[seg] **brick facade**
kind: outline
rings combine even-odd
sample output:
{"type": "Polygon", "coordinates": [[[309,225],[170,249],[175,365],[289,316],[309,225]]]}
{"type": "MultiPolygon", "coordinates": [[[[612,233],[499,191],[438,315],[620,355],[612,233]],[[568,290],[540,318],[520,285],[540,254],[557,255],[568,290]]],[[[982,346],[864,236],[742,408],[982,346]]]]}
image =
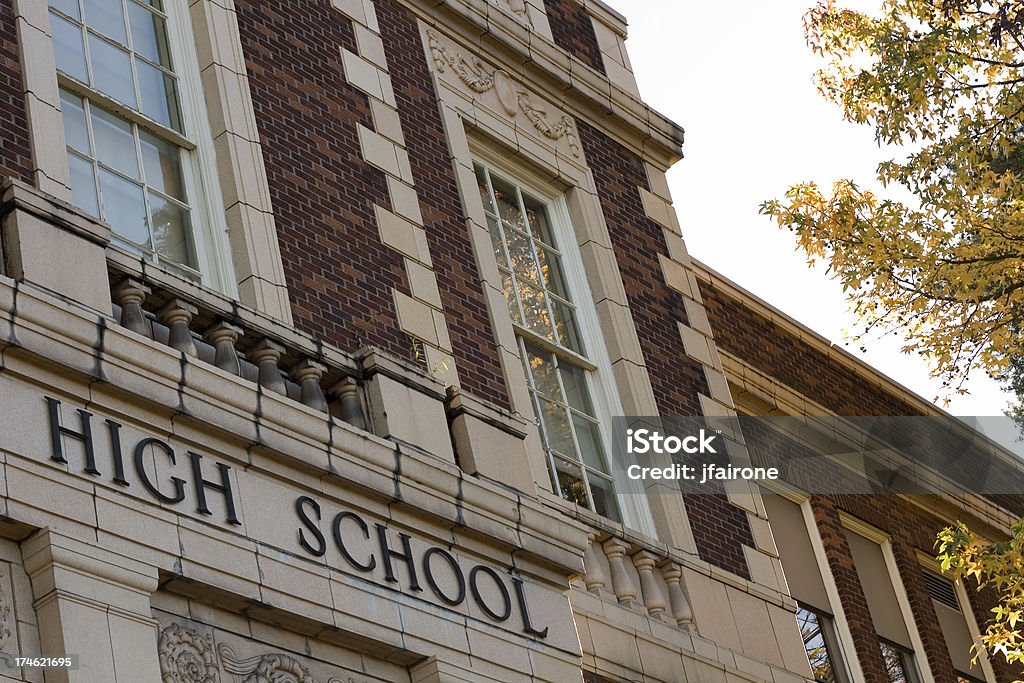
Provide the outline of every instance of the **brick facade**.
{"type": "MultiPolygon", "coordinates": [[[[840,511],[855,517],[890,536],[897,567],[925,650],[924,655],[937,682],[956,683],[955,672],[926,586],[917,553],[934,556],[935,534],[956,519],[940,519],[900,496],[866,495],[813,495],[810,504],[855,645],[857,657],[867,682],[887,683],[877,637],[839,515],[840,511]]],[[[730,295],[702,281],[701,291],[719,346],[783,384],[840,415],[859,416],[919,415],[921,411],[885,390],[881,383],[873,384],[730,295]]],[[[783,463],[785,479],[805,491],[848,490],[850,473],[838,467],[830,468],[819,459],[793,458],[806,447],[748,421],[744,426],[744,435],[754,463],[773,464],[783,463]]],[[[996,598],[990,592],[979,594],[968,585],[972,610],[979,623],[983,623],[996,598]]],[[[990,659],[1000,681],[1013,680],[1022,673],[995,656],[990,659]]],[[[996,502],[1013,509],[1021,504],[1019,496],[990,496],[996,502]]]]}
{"type": "Polygon", "coordinates": [[[271,4],[245,0],[236,1],[239,28],[276,221],[279,243],[296,327],[348,351],[370,343],[407,358],[412,354],[412,342],[398,328],[391,289],[409,292],[401,256],[382,245],[372,205],[391,208],[384,175],[363,160],[357,135],[357,123],[373,129],[367,97],[345,81],[339,49],[356,50],[352,24],[326,0],[286,0],[271,4]]]}
{"type": "MultiPolygon", "coordinates": [[[[682,296],[666,287],[657,255],[668,252],[661,226],[646,217],[637,187],[650,190],[643,160],[580,119],[577,124],[585,154],[591,168],[637,332],[660,414],[690,416],[702,414],[698,394],[710,395],[701,365],[688,359],[678,331],[678,322],[687,322],[682,296]]],[[[711,493],[686,497],[685,505],[701,558],[748,579],[749,575],[742,545],[754,546],[745,512],[729,503],[724,494],[711,493]]]]}
{"type": "Polygon", "coordinates": [[[408,10],[394,0],[380,0],[377,4],[378,16],[413,176],[416,182],[421,209],[442,302],[449,320],[449,331],[462,389],[507,409],[509,403],[505,381],[474,255],[434,90],[429,87],[431,79],[415,19],[408,10]]]}
{"type": "Polygon", "coordinates": [[[26,112],[13,0],[0,0],[0,115],[4,123],[3,133],[0,137],[0,177],[12,176],[26,182],[31,182],[33,167],[26,112]]]}
{"type": "Polygon", "coordinates": [[[591,18],[584,6],[575,0],[544,0],[544,5],[548,15],[553,39],[557,45],[601,73],[605,73],[604,65],[591,18]]]}

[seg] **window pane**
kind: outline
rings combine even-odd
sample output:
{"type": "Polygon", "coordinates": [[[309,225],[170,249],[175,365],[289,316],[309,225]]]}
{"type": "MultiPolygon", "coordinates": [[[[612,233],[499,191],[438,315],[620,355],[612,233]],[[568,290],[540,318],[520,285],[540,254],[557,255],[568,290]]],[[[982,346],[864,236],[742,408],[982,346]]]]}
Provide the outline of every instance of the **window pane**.
{"type": "Polygon", "coordinates": [[[498,215],[509,225],[521,231],[526,231],[525,221],[519,207],[516,190],[513,186],[492,174],[491,181],[497,203],[498,215]]]}
{"type": "Polygon", "coordinates": [[[572,417],[577,440],[584,464],[593,469],[606,473],[608,470],[601,446],[601,438],[599,429],[597,424],[575,413],[572,417]]]}
{"type": "Polygon", "coordinates": [[[474,169],[476,176],[479,191],[484,210],[493,214],[497,214],[490,192],[488,188],[484,169],[480,165],[475,165],[474,169]]]}
{"type": "Polygon", "coordinates": [[[582,355],[584,351],[575,317],[575,311],[572,307],[557,299],[552,298],[552,305],[554,316],[554,325],[557,331],[560,344],[582,355]]]}
{"type": "Polygon", "coordinates": [[[79,20],[81,20],[80,10],[79,9],[78,0],[50,0],[49,6],[57,9],[67,15],[79,20]]]}
{"type": "Polygon", "coordinates": [[[182,131],[175,79],[159,69],[140,60],[136,60],[136,65],[142,102],[142,112],[154,120],[179,132],[182,131]]]}
{"type": "Polygon", "coordinates": [[[542,434],[545,438],[546,445],[551,449],[575,459],[576,455],[569,426],[568,414],[564,408],[543,398],[538,397],[537,402],[543,424],[542,434]]]}
{"type": "Polygon", "coordinates": [[[51,25],[56,66],[59,71],[84,83],[89,82],[84,51],[82,29],[52,13],[50,13],[51,25]]]}
{"type": "Polygon", "coordinates": [[[179,148],[163,141],[147,133],[140,131],[140,142],[146,181],[147,185],[182,201],[186,201],[182,180],[179,148]]]}
{"type": "Polygon", "coordinates": [[[526,210],[527,218],[534,238],[540,240],[550,247],[555,246],[547,218],[547,211],[544,204],[524,194],[523,199],[526,210]]]}
{"type": "Polygon", "coordinates": [[[551,355],[527,344],[526,344],[529,371],[537,391],[549,398],[561,400],[558,381],[553,364],[551,355]]]}
{"type": "Polygon", "coordinates": [[[559,491],[564,498],[584,507],[591,508],[583,480],[581,469],[577,465],[555,457],[555,465],[559,491]]]}
{"type": "Polygon", "coordinates": [[[885,641],[880,641],[880,646],[887,675],[890,683],[916,683],[917,679],[913,672],[913,668],[909,661],[910,653],[897,646],[885,641]]]}
{"type": "Polygon", "coordinates": [[[189,265],[195,265],[189,240],[190,230],[189,212],[171,201],[150,192],[149,201],[152,213],[153,239],[153,248],[157,253],[178,263],[189,265]]]}
{"type": "Polygon", "coordinates": [[[68,158],[71,184],[72,188],[72,200],[75,206],[96,217],[100,215],[96,193],[94,173],[94,168],[92,163],[73,154],[69,153],[68,158]]]}
{"type": "Polygon", "coordinates": [[[537,244],[537,255],[540,265],[540,271],[543,278],[543,283],[545,287],[562,297],[568,299],[565,283],[561,268],[560,255],[537,244]]]}
{"type": "Polygon", "coordinates": [[[122,44],[127,46],[127,36],[121,0],[84,0],[84,7],[85,13],[84,22],[91,28],[122,44]]]}
{"type": "Polygon", "coordinates": [[[502,276],[503,288],[503,292],[507,302],[509,312],[514,322],[522,325],[522,317],[519,310],[516,298],[514,283],[511,276],[507,271],[499,269],[502,276]]]}
{"type": "Polygon", "coordinates": [[[94,35],[89,35],[89,47],[94,80],[94,86],[108,96],[133,108],[137,107],[130,64],[130,59],[128,53],[110,44],[94,35]]]}
{"type": "Polygon", "coordinates": [[[504,248],[498,226],[497,221],[491,217],[487,217],[488,226],[494,252],[497,263],[507,265],[507,259],[505,255],[504,248]]]}
{"type": "Polygon", "coordinates": [[[588,478],[593,501],[593,509],[599,514],[617,521],[621,521],[613,489],[612,482],[605,478],[589,474],[588,478]]]}
{"type": "Polygon", "coordinates": [[[145,204],[141,187],[122,178],[111,172],[101,168],[99,172],[103,209],[103,216],[117,234],[142,246],[149,248],[151,247],[145,204]]]}
{"type": "Polygon", "coordinates": [[[510,266],[518,278],[525,278],[536,284],[540,284],[540,280],[529,239],[526,234],[506,227],[504,232],[509,254],[510,266]]]}
{"type": "Polygon", "coordinates": [[[61,91],[61,107],[66,143],[70,147],[88,154],[92,153],[89,142],[86,116],[81,99],[65,91],[61,91]]]}
{"type": "Polygon", "coordinates": [[[523,307],[524,323],[534,332],[546,338],[554,340],[549,314],[546,303],[546,298],[542,290],[532,286],[521,280],[517,280],[520,299],[523,307]]]}
{"type": "Polygon", "coordinates": [[[823,630],[822,617],[813,611],[799,606],[796,617],[804,643],[807,655],[815,681],[822,683],[836,683],[836,678],[823,630]]]}
{"type": "Polygon", "coordinates": [[[593,417],[594,413],[586,381],[585,371],[568,363],[562,363],[560,367],[561,377],[566,396],[567,402],[571,407],[593,417]]]}
{"type": "Polygon", "coordinates": [[[170,69],[171,65],[165,20],[151,11],[129,0],[128,4],[129,21],[131,29],[133,50],[153,62],[170,69]]]}
{"type": "Polygon", "coordinates": [[[91,107],[94,140],[96,144],[97,157],[99,161],[135,179],[141,178],[131,124],[97,107],[91,107]]]}

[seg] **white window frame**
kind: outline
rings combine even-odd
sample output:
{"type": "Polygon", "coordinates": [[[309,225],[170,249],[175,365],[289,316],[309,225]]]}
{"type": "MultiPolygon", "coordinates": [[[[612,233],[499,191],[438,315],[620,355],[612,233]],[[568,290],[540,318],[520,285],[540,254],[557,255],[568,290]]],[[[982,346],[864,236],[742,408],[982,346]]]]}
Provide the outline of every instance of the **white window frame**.
{"type": "Polygon", "coordinates": [[[970,635],[975,644],[979,645],[978,663],[984,674],[984,679],[989,683],[996,683],[996,677],[987,652],[981,644],[981,629],[976,617],[963,581],[955,581],[948,573],[943,571],[940,564],[934,557],[918,551],[917,558],[923,569],[931,572],[950,581],[953,586],[961,612],[966,624],[970,635]]]}
{"type": "Polygon", "coordinates": [[[913,646],[912,659],[922,683],[934,683],[935,679],[928,663],[925,648],[916,625],[916,621],[899,572],[889,535],[846,513],[840,512],[840,520],[844,529],[857,534],[880,546],[886,569],[896,597],[899,608],[913,646]]]}
{"type": "MultiPolygon", "coordinates": [[[[183,178],[192,212],[190,223],[201,283],[234,299],[239,297],[228,238],[222,195],[218,181],[218,169],[196,52],[188,47],[195,44],[188,3],[183,0],[163,0],[170,52],[178,82],[178,91],[184,135],[168,136],[160,124],[150,123],[145,115],[137,113],[116,116],[138,124],[142,128],[180,148],[183,178]]],[[[62,75],[56,74],[59,87],[87,99],[109,111],[112,100],[101,91],[62,75]]],[[[162,269],[159,263],[146,259],[147,266],[162,269]]],[[[113,243],[108,248],[118,249],[137,256],[113,243]]],[[[43,0],[49,20],[49,1],[43,0]]],[[[63,161],[67,173],[66,152],[63,161]]]]}
{"type": "Polygon", "coordinates": [[[768,493],[779,495],[798,505],[800,509],[804,526],[810,542],[818,571],[822,579],[832,616],[839,646],[838,656],[851,680],[856,681],[864,680],[863,671],[860,666],[851,630],[839,594],[838,588],[829,566],[826,550],[817,526],[810,500],[810,496],[781,482],[769,482],[764,485],[768,493]]]}
{"type": "MultiPolygon", "coordinates": [[[[576,310],[580,336],[587,355],[583,359],[593,367],[583,366],[594,405],[615,497],[624,525],[656,539],[657,533],[642,485],[625,476],[626,465],[616,468],[612,417],[623,413],[606,344],[604,339],[566,199],[566,192],[551,185],[544,189],[539,184],[543,181],[527,169],[509,165],[507,158],[502,158],[490,150],[473,145],[472,159],[546,204],[551,229],[557,248],[562,253],[562,268],[568,295],[576,310]]],[[[508,381],[528,382],[523,371],[516,377],[507,377],[508,381]]],[[[545,452],[544,459],[550,481],[550,459],[545,452]]],[[[505,311],[514,330],[518,327],[511,319],[506,306],[505,311]]],[[[520,353],[519,334],[516,329],[517,353],[520,353]]],[[[579,356],[568,349],[564,354],[579,356]]],[[[531,402],[529,409],[534,420],[533,407],[531,402]]],[[[471,191],[477,192],[475,181],[471,191]]],[[[494,259],[492,249],[488,257],[494,259]]],[[[561,497],[556,490],[553,495],[561,497]]]]}

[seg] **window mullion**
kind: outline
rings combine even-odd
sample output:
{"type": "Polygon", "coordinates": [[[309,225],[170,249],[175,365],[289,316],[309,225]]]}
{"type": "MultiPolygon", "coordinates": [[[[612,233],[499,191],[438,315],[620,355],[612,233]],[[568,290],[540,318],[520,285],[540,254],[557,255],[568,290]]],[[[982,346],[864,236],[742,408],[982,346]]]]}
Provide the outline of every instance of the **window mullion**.
{"type": "Polygon", "coordinates": [[[98,156],[96,152],[96,145],[94,137],[91,108],[91,102],[87,99],[83,98],[82,103],[89,145],[89,161],[92,168],[92,175],[95,195],[97,199],[97,206],[101,220],[106,220],[106,211],[99,183],[99,167],[98,156]]]}

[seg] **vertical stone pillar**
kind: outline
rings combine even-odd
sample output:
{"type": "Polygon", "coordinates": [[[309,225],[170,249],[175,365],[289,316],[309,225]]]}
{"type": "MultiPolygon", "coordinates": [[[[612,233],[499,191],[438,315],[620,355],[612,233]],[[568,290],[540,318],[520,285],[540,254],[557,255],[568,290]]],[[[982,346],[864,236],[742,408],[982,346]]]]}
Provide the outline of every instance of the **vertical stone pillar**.
{"type": "Polygon", "coordinates": [[[42,653],[48,655],[79,654],[79,668],[75,670],[51,668],[46,671],[46,683],[90,683],[96,681],[131,681],[139,683],[161,683],[157,645],[157,623],[151,616],[150,596],[158,588],[158,574],[155,568],[138,561],[45,529],[22,544],[25,569],[31,580],[37,615],[42,653]]]}

